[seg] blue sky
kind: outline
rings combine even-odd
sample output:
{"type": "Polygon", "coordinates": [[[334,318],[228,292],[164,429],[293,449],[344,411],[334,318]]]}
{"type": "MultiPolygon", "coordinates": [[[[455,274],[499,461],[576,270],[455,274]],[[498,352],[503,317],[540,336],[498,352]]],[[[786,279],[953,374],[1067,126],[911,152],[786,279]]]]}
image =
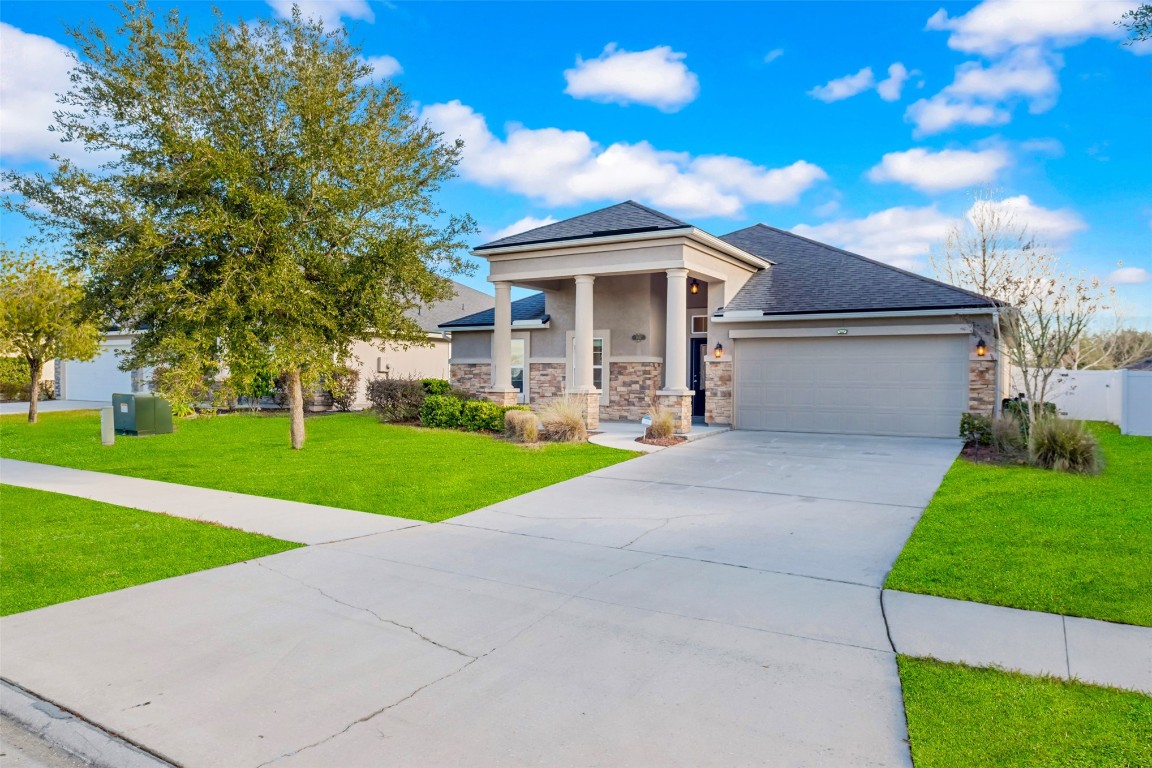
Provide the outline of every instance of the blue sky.
{"type": "MultiPolygon", "coordinates": [[[[1152,329],[1152,47],[1126,48],[1112,22],[1135,2],[1098,0],[948,2],[394,3],[338,0],[301,4],[305,11],[346,26],[382,75],[392,75],[436,128],[466,139],[465,160],[440,199],[448,210],[471,213],[483,228],[479,241],[633,198],[721,235],[760,220],[927,274],[927,250],[939,246],[950,223],[964,216],[974,187],[988,187],[1074,266],[1110,282],[1130,322],[1152,329]]],[[[46,131],[52,92],[66,86],[63,24],[89,18],[110,26],[115,18],[105,2],[4,2],[0,105],[0,162],[5,168],[36,169],[53,147],[46,131]]],[[[248,19],[288,12],[290,2],[220,2],[225,18],[248,19]]],[[[198,29],[211,24],[210,3],[176,3],[198,29]]],[[[6,215],[0,235],[12,247],[27,233],[26,223],[6,215]]],[[[481,269],[469,284],[485,286],[481,269]]]]}

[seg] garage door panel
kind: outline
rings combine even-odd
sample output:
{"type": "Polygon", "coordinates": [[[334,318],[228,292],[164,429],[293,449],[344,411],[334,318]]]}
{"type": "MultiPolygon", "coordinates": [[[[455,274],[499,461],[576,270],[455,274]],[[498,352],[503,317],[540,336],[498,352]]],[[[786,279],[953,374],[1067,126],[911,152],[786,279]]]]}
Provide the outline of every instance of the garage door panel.
{"type": "Polygon", "coordinates": [[[895,337],[743,339],[737,341],[735,391],[737,428],[786,431],[954,437],[967,401],[967,353],[966,336],[899,336],[895,337]]]}

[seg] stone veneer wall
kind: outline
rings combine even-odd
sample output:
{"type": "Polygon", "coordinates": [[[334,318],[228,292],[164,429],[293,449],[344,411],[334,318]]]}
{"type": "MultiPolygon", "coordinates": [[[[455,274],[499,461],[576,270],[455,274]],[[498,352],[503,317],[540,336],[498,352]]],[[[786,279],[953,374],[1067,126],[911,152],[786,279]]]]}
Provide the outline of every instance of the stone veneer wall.
{"type": "Polygon", "coordinates": [[[969,388],[968,411],[975,414],[992,415],[997,400],[996,381],[996,361],[992,359],[978,358],[969,361],[969,388]]]}
{"type": "Polygon", "coordinates": [[[729,425],[733,423],[733,361],[707,361],[705,368],[705,421],[709,424],[722,424],[729,425]]]}
{"type": "Polygon", "coordinates": [[[486,391],[491,385],[491,365],[487,363],[452,363],[450,367],[450,381],[453,387],[463,390],[474,396],[486,396],[486,391]]]}
{"type": "Polygon", "coordinates": [[[529,380],[529,393],[530,403],[534,408],[542,406],[551,401],[565,396],[565,386],[566,364],[561,362],[547,363],[530,363],[528,372],[529,380]]]}
{"type": "Polygon", "coordinates": [[[662,376],[662,362],[627,362],[625,363],[609,363],[609,404],[600,406],[600,418],[606,420],[638,420],[644,416],[650,408],[653,395],[660,387],[662,376]]]}
{"type": "Polygon", "coordinates": [[[656,395],[659,406],[670,409],[674,412],[676,419],[675,433],[680,434],[690,432],[692,424],[692,403],[693,397],[690,393],[686,395],[656,395]]]}

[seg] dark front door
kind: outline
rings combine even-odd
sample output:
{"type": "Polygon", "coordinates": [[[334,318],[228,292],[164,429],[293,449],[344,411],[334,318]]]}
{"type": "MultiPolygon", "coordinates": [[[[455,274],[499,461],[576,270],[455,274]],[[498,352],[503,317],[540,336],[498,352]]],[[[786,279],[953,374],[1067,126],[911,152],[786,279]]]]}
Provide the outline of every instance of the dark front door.
{"type": "Polygon", "coordinates": [[[691,373],[690,377],[691,387],[694,391],[692,406],[692,414],[694,418],[703,418],[705,414],[705,364],[707,357],[707,339],[692,339],[690,343],[691,357],[691,373]]]}

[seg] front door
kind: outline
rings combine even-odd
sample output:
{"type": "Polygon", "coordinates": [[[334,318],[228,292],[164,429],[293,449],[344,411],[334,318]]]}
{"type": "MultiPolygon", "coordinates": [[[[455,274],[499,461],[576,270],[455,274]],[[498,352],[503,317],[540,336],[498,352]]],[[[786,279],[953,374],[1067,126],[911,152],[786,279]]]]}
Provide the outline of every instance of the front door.
{"type": "Polygon", "coordinates": [[[694,393],[692,403],[692,414],[694,418],[703,418],[705,414],[705,366],[707,358],[707,339],[691,339],[690,344],[691,358],[691,370],[690,383],[694,393]]]}

